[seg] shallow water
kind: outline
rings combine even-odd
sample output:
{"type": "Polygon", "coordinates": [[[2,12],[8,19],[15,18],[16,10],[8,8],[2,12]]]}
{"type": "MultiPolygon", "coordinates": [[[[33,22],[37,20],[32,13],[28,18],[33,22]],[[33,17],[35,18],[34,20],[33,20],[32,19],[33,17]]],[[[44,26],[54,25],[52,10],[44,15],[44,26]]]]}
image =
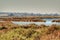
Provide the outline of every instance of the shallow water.
{"type": "Polygon", "coordinates": [[[60,25],[60,23],[58,22],[52,22],[52,20],[59,20],[57,19],[42,19],[47,21],[45,22],[13,22],[13,23],[21,25],[25,25],[33,23],[32,24],[34,23],[38,25],[45,24],[46,25],[50,25],[55,24],[60,25]]]}

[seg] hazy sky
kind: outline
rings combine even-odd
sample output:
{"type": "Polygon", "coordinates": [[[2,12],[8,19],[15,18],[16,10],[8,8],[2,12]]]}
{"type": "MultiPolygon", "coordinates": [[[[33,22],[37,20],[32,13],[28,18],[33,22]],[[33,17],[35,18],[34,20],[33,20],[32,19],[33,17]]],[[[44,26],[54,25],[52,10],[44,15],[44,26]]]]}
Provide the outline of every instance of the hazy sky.
{"type": "Polygon", "coordinates": [[[51,12],[55,13],[54,12],[60,13],[60,0],[0,0],[0,13],[1,11],[12,12],[34,12],[47,13],[53,13],[51,12]]]}

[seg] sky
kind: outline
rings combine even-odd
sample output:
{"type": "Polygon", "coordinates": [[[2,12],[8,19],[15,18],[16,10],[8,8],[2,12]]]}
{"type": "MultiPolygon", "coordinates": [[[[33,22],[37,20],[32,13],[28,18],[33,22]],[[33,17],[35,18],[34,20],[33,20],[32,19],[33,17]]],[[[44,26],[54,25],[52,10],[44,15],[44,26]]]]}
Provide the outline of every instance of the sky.
{"type": "Polygon", "coordinates": [[[60,0],[0,0],[0,12],[27,12],[32,13],[30,12],[37,13],[60,13],[60,0]]]}

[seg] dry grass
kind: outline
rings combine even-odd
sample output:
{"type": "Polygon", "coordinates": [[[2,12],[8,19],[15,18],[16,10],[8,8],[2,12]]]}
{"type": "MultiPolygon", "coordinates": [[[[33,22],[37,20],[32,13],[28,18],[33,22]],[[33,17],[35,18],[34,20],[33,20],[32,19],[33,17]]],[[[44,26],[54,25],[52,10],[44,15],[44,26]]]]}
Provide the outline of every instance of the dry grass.
{"type": "Polygon", "coordinates": [[[31,24],[24,26],[25,25],[21,25],[23,26],[14,24],[11,22],[3,22],[5,23],[1,23],[0,28],[0,40],[60,40],[60,25],[54,25],[56,24],[49,26],[47,26],[43,24],[39,26],[35,24],[31,24]]]}

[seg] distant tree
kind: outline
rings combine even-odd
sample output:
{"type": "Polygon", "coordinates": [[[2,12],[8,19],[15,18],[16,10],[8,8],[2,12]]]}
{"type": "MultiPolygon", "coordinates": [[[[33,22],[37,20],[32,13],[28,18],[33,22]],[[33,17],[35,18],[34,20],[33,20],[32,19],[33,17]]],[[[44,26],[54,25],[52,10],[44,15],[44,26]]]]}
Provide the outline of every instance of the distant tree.
{"type": "Polygon", "coordinates": [[[12,13],[10,13],[9,16],[14,16],[14,14],[12,13]]]}

